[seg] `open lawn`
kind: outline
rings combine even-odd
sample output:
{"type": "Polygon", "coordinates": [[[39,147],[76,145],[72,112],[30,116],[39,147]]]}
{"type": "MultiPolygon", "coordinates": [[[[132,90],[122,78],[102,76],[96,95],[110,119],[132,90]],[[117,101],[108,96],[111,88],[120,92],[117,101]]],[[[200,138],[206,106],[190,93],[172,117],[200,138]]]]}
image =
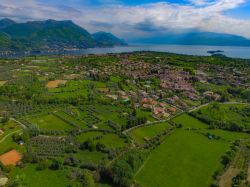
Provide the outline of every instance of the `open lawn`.
{"type": "Polygon", "coordinates": [[[135,129],[134,130],[130,132],[130,136],[134,139],[139,143],[145,143],[145,138],[149,139],[155,136],[160,133],[166,129],[170,127],[171,126],[167,123],[160,123],[162,124],[157,124],[143,127],[135,129]]]}
{"type": "Polygon", "coordinates": [[[46,115],[40,114],[42,115],[37,115],[26,117],[26,120],[35,125],[39,125],[37,126],[41,129],[50,130],[69,130],[73,128],[74,127],[70,125],[52,114],[44,114],[46,115]]]}

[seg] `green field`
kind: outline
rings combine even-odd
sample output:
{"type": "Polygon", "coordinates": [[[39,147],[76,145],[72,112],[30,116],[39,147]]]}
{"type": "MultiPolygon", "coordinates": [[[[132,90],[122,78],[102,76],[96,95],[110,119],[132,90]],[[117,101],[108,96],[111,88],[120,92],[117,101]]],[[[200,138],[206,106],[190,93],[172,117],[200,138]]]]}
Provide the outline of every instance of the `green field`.
{"type": "Polygon", "coordinates": [[[169,187],[207,187],[211,183],[213,174],[220,166],[220,161],[221,157],[229,148],[230,144],[222,141],[212,141],[205,137],[199,134],[192,132],[187,132],[184,130],[176,130],[171,136],[167,138],[165,142],[154,150],[149,157],[145,164],[145,165],[135,178],[138,182],[144,186],[151,187],[157,186],[162,187],[168,186],[169,187]]]}
{"type": "Polygon", "coordinates": [[[37,125],[40,129],[49,130],[69,130],[73,128],[74,127],[70,125],[52,114],[40,114],[42,115],[38,115],[30,116],[26,117],[26,120],[34,125],[37,125]]]}
{"type": "Polygon", "coordinates": [[[140,128],[135,129],[129,133],[131,137],[137,141],[139,143],[145,143],[144,137],[145,138],[149,139],[155,136],[163,131],[168,128],[170,128],[170,125],[167,123],[160,123],[162,124],[158,124],[147,126],[140,128]]]}
{"type": "Polygon", "coordinates": [[[245,133],[237,133],[220,130],[211,130],[207,129],[208,126],[196,119],[186,114],[185,114],[174,119],[177,124],[182,124],[184,128],[175,130],[163,143],[154,150],[153,150],[144,166],[135,177],[136,181],[143,186],[152,187],[156,186],[163,187],[167,186],[170,187],[206,187],[210,185],[212,181],[212,176],[216,170],[222,167],[220,162],[222,157],[230,147],[232,141],[238,139],[245,138],[249,138],[249,135],[245,133]],[[221,140],[209,139],[206,135],[206,133],[211,133],[221,137],[221,140]],[[194,129],[196,130],[189,130],[194,129]]]}
{"type": "Polygon", "coordinates": [[[16,168],[11,174],[12,178],[19,178],[20,183],[24,186],[31,187],[43,187],[48,186],[59,187],[71,185],[77,185],[76,182],[71,181],[67,178],[68,170],[59,170],[55,171],[47,169],[41,171],[37,171],[36,169],[36,165],[32,164],[27,166],[23,168],[16,168]]]}
{"type": "Polygon", "coordinates": [[[209,127],[209,126],[203,123],[195,118],[190,116],[191,115],[185,114],[182,115],[178,117],[173,119],[173,121],[177,124],[182,124],[184,128],[190,128],[201,129],[205,129],[209,127]]]}

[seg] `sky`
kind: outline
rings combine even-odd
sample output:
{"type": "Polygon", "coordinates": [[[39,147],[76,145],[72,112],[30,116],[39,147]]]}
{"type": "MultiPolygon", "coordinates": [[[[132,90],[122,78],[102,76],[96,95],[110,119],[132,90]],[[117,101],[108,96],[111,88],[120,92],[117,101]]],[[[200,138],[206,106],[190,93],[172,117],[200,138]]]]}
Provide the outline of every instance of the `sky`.
{"type": "Polygon", "coordinates": [[[196,30],[221,33],[233,34],[245,37],[250,39],[250,0],[0,0],[0,18],[9,18],[19,22],[50,19],[61,20],[71,20],[91,32],[102,31],[111,32],[120,37],[125,39],[134,38],[141,36],[153,36],[169,32],[184,32],[192,30],[196,30]]]}

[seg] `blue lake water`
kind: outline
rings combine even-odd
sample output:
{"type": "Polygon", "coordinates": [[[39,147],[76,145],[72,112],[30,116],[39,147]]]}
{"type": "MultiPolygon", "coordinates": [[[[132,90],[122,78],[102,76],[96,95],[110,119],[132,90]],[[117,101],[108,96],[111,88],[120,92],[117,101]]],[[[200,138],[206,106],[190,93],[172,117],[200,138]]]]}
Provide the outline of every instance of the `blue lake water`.
{"type": "Polygon", "coordinates": [[[250,59],[250,47],[246,47],[226,46],[208,46],[188,45],[132,45],[128,46],[120,46],[108,48],[93,48],[78,50],[62,52],[52,53],[48,53],[44,52],[40,53],[28,53],[24,54],[22,53],[18,53],[13,55],[9,55],[3,56],[1,57],[19,57],[33,55],[46,55],[61,54],[78,55],[97,54],[118,53],[130,52],[141,51],[146,51],[167,52],[180,54],[193,55],[204,56],[208,56],[212,55],[206,52],[211,51],[215,51],[220,50],[225,52],[221,53],[229,57],[240,58],[250,59]]]}
{"type": "Polygon", "coordinates": [[[118,47],[106,48],[93,48],[81,50],[66,52],[69,54],[97,54],[118,53],[126,52],[145,51],[149,51],[168,52],[180,54],[194,55],[205,56],[210,56],[210,54],[206,52],[209,51],[215,51],[220,50],[224,51],[224,53],[220,53],[229,57],[242,58],[246,58],[250,59],[250,47],[246,47],[224,46],[207,46],[187,45],[135,45],[131,46],[118,47]]]}

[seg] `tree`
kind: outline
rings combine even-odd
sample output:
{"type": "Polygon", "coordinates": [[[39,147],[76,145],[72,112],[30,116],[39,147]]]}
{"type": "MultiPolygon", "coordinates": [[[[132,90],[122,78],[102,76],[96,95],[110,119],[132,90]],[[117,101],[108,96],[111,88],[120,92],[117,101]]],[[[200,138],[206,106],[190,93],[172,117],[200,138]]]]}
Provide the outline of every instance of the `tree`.
{"type": "Polygon", "coordinates": [[[49,168],[52,170],[59,170],[60,169],[62,165],[61,162],[60,162],[57,160],[53,160],[49,168]]]}
{"type": "Polygon", "coordinates": [[[83,169],[83,186],[86,187],[95,187],[95,183],[93,177],[93,175],[89,171],[85,169],[84,171],[83,169]]]}

